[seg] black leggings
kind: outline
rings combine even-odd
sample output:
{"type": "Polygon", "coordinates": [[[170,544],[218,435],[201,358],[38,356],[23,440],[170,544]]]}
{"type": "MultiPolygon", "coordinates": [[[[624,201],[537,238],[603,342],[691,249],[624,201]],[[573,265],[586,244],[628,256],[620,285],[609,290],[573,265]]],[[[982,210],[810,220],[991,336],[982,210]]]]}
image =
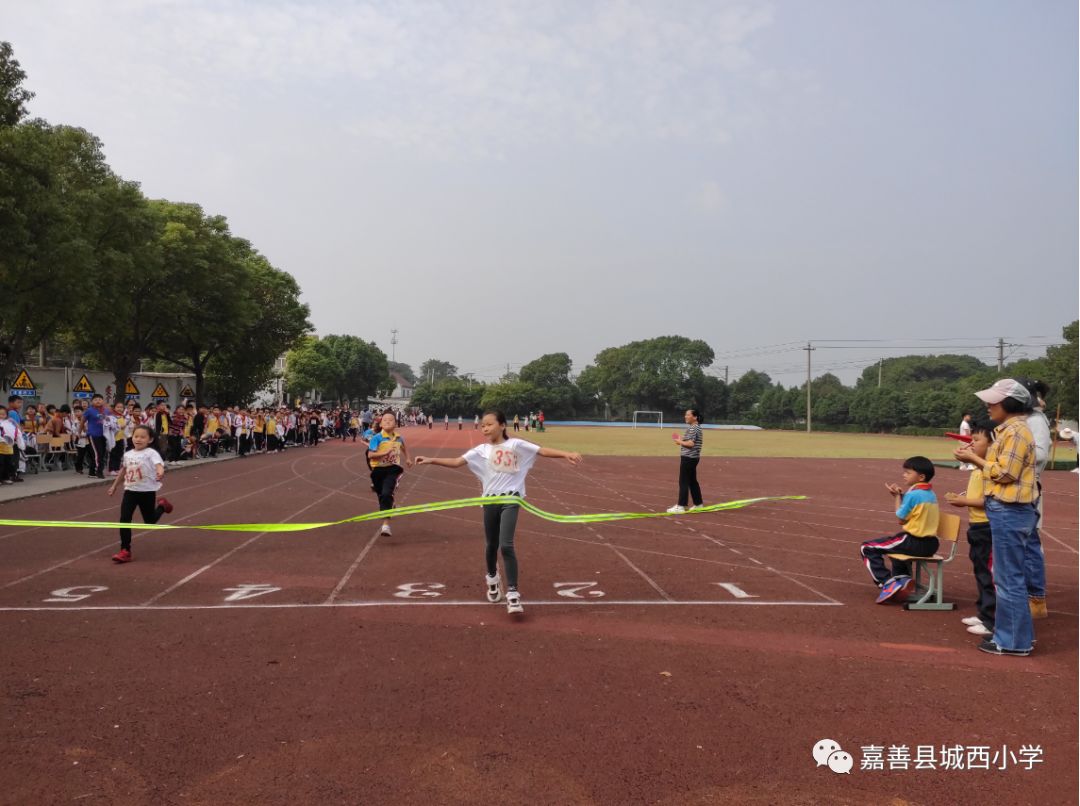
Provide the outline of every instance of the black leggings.
{"type": "Polygon", "coordinates": [[[697,468],[700,458],[681,457],[680,465],[678,506],[686,507],[691,497],[695,506],[700,506],[703,502],[701,491],[697,479],[697,468]]]}
{"type": "Polygon", "coordinates": [[[394,506],[394,492],[403,469],[397,465],[375,467],[371,472],[372,488],[378,497],[380,511],[392,510],[394,506]]]}
{"type": "MultiPolygon", "coordinates": [[[[156,523],[164,513],[164,509],[156,504],[157,494],[153,491],[135,491],[125,490],[121,504],[120,523],[131,523],[135,510],[139,509],[145,523],[150,524],[156,523]]],[[[130,550],[132,533],[130,529],[120,529],[121,549],[130,550]]]]}
{"type": "Polygon", "coordinates": [[[488,576],[497,575],[497,557],[500,550],[502,554],[508,589],[516,589],[518,582],[518,567],[514,544],[514,537],[519,509],[518,504],[497,504],[483,506],[483,512],[486,546],[485,558],[488,576]]]}
{"type": "Polygon", "coordinates": [[[977,604],[979,616],[985,627],[992,630],[995,624],[996,604],[996,595],[991,568],[992,564],[992,537],[989,523],[970,524],[967,533],[969,545],[969,556],[971,560],[978,593],[977,604]]]}

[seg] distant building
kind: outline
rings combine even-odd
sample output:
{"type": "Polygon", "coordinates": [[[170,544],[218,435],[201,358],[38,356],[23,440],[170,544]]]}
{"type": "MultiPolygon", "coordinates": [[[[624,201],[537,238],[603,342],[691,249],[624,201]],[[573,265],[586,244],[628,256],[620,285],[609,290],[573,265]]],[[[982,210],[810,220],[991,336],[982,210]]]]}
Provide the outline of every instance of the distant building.
{"type": "Polygon", "coordinates": [[[413,384],[400,374],[396,372],[391,372],[390,374],[395,383],[395,387],[389,396],[381,398],[378,402],[382,405],[400,408],[410,408],[414,388],[413,384]]]}

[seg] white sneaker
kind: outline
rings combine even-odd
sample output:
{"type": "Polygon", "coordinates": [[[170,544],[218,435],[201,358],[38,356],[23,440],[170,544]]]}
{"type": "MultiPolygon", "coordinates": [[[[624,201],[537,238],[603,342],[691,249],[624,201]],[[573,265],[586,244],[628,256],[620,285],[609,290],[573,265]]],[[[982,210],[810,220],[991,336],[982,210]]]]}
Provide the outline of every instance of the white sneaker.
{"type": "Polygon", "coordinates": [[[502,597],[500,582],[500,576],[497,574],[493,576],[485,575],[485,581],[487,588],[487,598],[489,602],[496,603],[500,601],[502,597]]]}
{"type": "Polygon", "coordinates": [[[687,510],[682,506],[676,505],[667,509],[666,512],[670,514],[684,514],[687,510]]]}
{"type": "Polygon", "coordinates": [[[967,626],[974,626],[982,624],[981,619],[976,616],[972,616],[961,619],[962,623],[967,626]]]}
{"type": "Polygon", "coordinates": [[[704,503],[699,505],[694,505],[690,506],[687,510],[687,512],[691,512],[704,507],[704,503]]]}
{"type": "Polygon", "coordinates": [[[391,528],[389,524],[383,524],[380,530],[380,534],[384,536],[391,536],[392,532],[391,528]]]}
{"type": "Polygon", "coordinates": [[[981,623],[967,627],[967,632],[975,635],[984,636],[990,636],[994,632],[988,629],[981,623]]]}
{"type": "Polygon", "coordinates": [[[508,614],[519,614],[523,613],[523,608],[520,595],[517,590],[508,590],[506,594],[507,610],[508,614]]]}

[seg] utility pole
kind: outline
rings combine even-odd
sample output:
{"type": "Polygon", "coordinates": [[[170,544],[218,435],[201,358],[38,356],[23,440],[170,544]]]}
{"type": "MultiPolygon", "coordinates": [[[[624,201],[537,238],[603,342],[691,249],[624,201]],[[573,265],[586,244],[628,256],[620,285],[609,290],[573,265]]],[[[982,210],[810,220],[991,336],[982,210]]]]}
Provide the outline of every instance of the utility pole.
{"type": "Polygon", "coordinates": [[[877,385],[880,389],[882,385],[882,374],[883,358],[879,358],[878,384],[877,385]]]}
{"type": "Polygon", "coordinates": [[[729,371],[729,366],[725,364],[724,373],[724,381],[726,387],[728,385],[729,371]]]}
{"type": "Polygon", "coordinates": [[[997,369],[999,373],[1003,372],[1004,358],[1004,339],[999,337],[998,344],[998,360],[997,369]]]}
{"type": "Polygon", "coordinates": [[[392,361],[396,361],[396,345],[398,342],[397,337],[398,329],[391,329],[392,337],[391,341],[392,349],[392,361]]]}
{"type": "Polygon", "coordinates": [[[806,427],[807,433],[811,433],[811,354],[814,349],[808,340],[807,345],[804,349],[807,353],[807,371],[806,394],[806,427]]]}

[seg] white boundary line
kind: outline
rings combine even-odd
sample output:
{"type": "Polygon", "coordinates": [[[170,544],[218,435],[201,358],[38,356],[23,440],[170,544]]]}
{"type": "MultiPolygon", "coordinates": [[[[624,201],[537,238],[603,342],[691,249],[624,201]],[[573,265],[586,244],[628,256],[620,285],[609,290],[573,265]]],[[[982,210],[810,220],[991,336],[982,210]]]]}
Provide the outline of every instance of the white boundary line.
{"type": "MultiPolygon", "coordinates": [[[[418,601],[411,602],[374,600],[370,601],[350,601],[313,603],[182,605],[156,605],[152,606],[136,605],[53,607],[28,606],[22,607],[0,607],[0,612],[64,612],[87,611],[162,611],[276,609],[321,609],[342,607],[355,608],[384,607],[494,607],[491,603],[484,601],[448,601],[444,602],[418,601]]],[[[526,601],[527,607],[544,606],[567,606],[571,607],[594,606],[776,606],[826,607],[843,606],[840,602],[807,601],[760,601],[742,600],[720,601],[705,600],[687,601],[637,600],[597,600],[575,601],[567,599],[559,601],[552,600],[526,601]]]]}
{"type": "Polygon", "coordinates": [[[370,540],[349,568],[345,574],[324,602],[323,605],[330,605],[334,603],[337,596],[345,586],[355,571],[379,538],[380,534],[378,531],[370,540]]]}

